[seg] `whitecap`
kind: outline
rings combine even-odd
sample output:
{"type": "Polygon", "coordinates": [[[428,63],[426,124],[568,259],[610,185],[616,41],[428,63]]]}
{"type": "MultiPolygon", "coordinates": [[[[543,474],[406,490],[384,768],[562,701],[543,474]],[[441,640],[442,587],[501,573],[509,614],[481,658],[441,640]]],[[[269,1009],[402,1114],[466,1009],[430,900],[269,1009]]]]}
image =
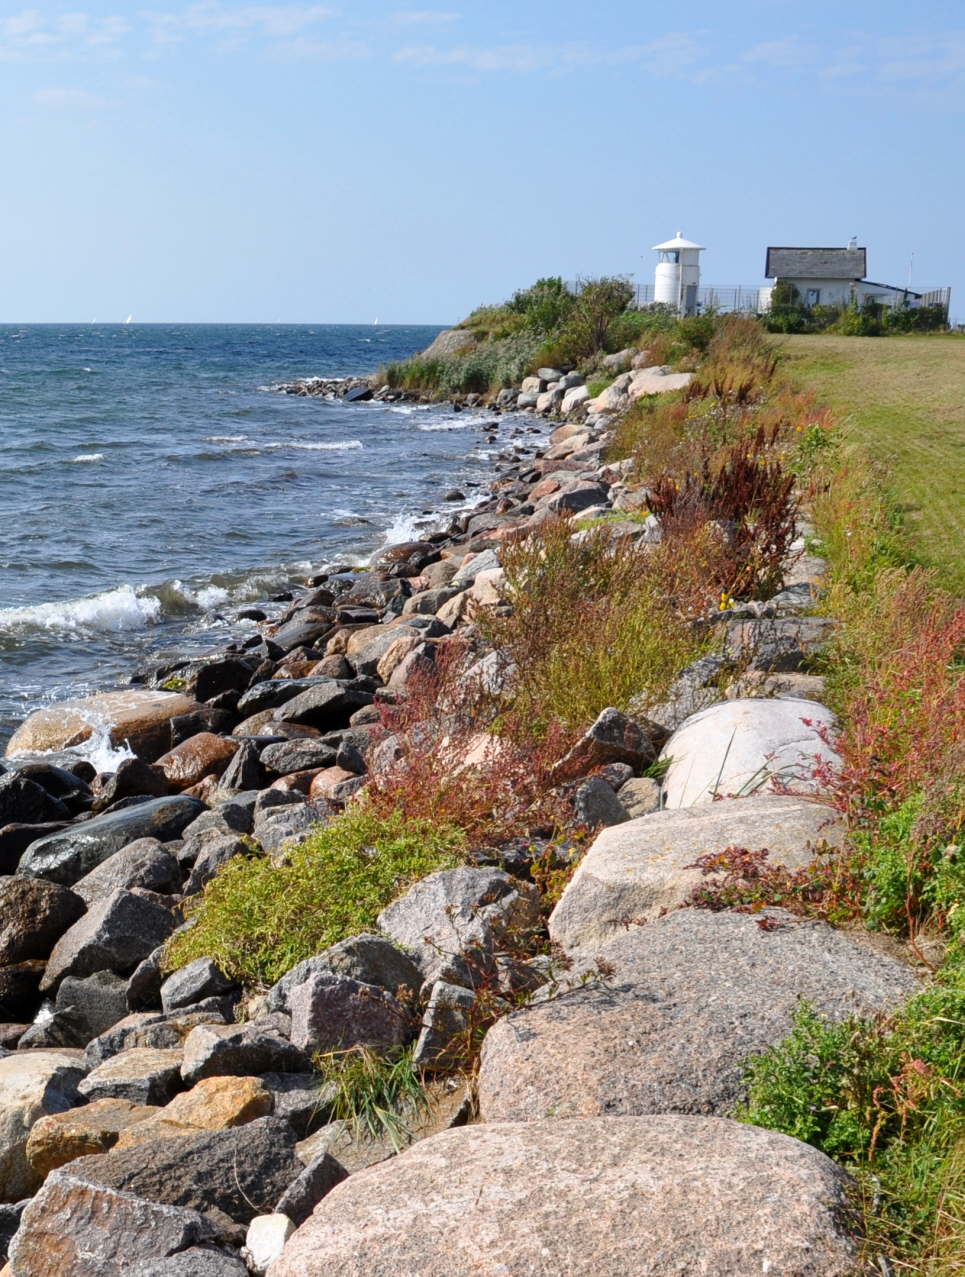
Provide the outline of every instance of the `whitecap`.
{"type": "Polygon", "coordinates": [[[161,601],[153,596],[139,596],[130,585],[122,585],[95,595],[71,600],[57,601],[29,606],[0,609],[0,630],[15,631],[34,629],[80,633],[96,631],[109,632],[139,629],[158,621],[161,613],[161,601]]]}
{"type": "Polygon", "coordinates": [[[104,460],[104,453],[99,453],[80,454],[72,458],[72,463],[96,463],[104,460]]]}
{"type": "Polygon", "coordinates": [[[92,728],[91,736],[79,745],[73,748],[71,752],[91,763],[98,773],[114,773],[125,759],[136,757],[127,740],[119,746],[112,743],[109,724],[87,711],[80,711],[80,715],[92,728]]]}
{"type": "Polygon", "coordinates": [[[247,438],[245,435],[213,435],[205,437],[205,442],[219,442],[234,443],[245,442],[247,438]]]}
{"type": "Polygon", "coordinates": [[[314,451],[334,451],[361,450],[364,446],[361,441],[357,440],[340,441],[327,443],[317,442],[307,442],[295,440],[268,443],[263,445],[266,450],[290,449],[314,451]]]}
{"type": "Polygon", "coordinates": [[[384,545],[391,545],[420,539],[420,529],[425,526],[428,521],[425,516],[418,516],[401,511],[384,531],[384,545]]]}

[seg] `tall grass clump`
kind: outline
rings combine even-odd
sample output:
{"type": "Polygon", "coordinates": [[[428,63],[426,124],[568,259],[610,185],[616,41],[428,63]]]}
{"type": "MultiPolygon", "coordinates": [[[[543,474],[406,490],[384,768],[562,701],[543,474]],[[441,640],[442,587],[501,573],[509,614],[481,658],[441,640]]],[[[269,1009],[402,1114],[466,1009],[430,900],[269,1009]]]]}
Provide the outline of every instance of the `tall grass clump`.
{"type": "Polygon", "coordinates": [[[413,882],[434,871],[459,864],[466,842],[464,832],[454,826],[405,818],[400,812],[378,812],[365,803],[356,803],[300,845],[290,847],[279,864],[262,853],[231,858],[187,909],[192,926],[173,937],[165,952],[165,964],[174,970],[200,957],[209,957],[230,977],[249,987],[269,986],[300,961],[349,936],[374,928],[378,912],[413,882]]]}

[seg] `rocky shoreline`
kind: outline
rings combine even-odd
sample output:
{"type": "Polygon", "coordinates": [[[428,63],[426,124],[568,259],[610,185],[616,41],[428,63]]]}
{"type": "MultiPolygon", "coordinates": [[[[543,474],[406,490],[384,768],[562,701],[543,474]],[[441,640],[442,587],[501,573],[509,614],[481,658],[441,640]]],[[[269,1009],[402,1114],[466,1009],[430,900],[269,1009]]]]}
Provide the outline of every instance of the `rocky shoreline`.
{"type": "MultiPolygon", "coordinates": [[[[805,554],[802,524],[778,594],[707,620],[722,629],[721,656],[695,663],[646,719],[606,709],[560,764],[560,792],[595,839],[548,920],[548,933],[573,964],[571,975],[494,1023],[481,1050],[477,1114],[440,1061],[465,1027],[477,995],[473,963],[503,962],[507,987],[549,979],[538,961],[503,958],[507,936],[541,925],[528,853],[516,849],[423,879],[379,915],[379,933],[356,935],[298,965],[256,998],[225,977],[212,954],[169,974],[161,965],[165,943],[183,924],[183,908],[228,861],[257,847],[277,862],[391,765],[404,743],[384,727],[384,710],[456,642],[476,654],[467,679],[500,677],[474,621],[481,609],[505,607],[501,546],[561,518],[595,522],[617,543],[658,544],[663,531],[622,464],[604,460],[614,418],[638,396],[678,388],[690,375],[629,364],[639,352],[619,352],[610,385],[593,400],[582,376],[544,368],[491,407],[561,419],[545,448],[503,454],[486,500],[439,532],[377,552],[367,570],[319,574],[249,641],[148,671],[138,686],[35,713],[12,737],[0,786],[0,1234],[13,1277],[101,1274],[304,1277],[314,1273],[525,1274],[848,1274],[860,1270],[844,1172],[807,1144],[733,1121],[744,1060],[785,1037],[801,995],[827,1015],[889,1012],[918,988],[914,971],[849,936],[773,909],[763,918],[687,907],[701,878],[697,857],[736,846],[767,846],[775,864],[797,869],[843,836],[839,816],[822,802],[816,767],[835,768],[831,716],[808,662],[828,639],[830,622],[810,615],[823,564],[805,554]],[[362,1044],[378,1048],[415,1039],[415,1059],[437,1078],[401,1153],[338,1122],[311,1069],[314,1053],[362,1044]],[[107,775],[82,762],[16,761],[83,741],[97,717],[135,754],[107,775]],[[416,1017],[403,1011],[404,988],[419,992],[416,1017]]],[[[311,380],[273,388],[292,395],[405,398],[366,379],[311,380]]]]}

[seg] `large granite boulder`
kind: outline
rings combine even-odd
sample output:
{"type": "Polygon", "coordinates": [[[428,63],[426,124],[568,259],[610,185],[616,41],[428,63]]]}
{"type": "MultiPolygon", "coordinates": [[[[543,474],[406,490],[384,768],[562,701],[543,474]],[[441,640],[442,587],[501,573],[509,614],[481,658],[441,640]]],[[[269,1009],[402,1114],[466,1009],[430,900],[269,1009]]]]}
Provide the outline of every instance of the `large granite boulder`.
{"type": "MultiPolygon", "coordinates": [[[[161,894],[174,894],[180,891],[182,874],[178,860],[155,838],[138,838],[107,858],[74,884],[73,890],[90,907],[117,889],[141,888],[161,894]]],[[[43,881],[39,879],[24,879],[24,881],[43,881]]]]}
{"type": "Polygon", "coordinates": [[[180,694],[151,690],[129,689],[122,691],[101,693],[84,698],[64,701],[34,712],[14,733],[7,746],[6,756],[58,750],[78,745],[90,738],[96,728],[106,726],[111,743],[116,746],[127,744],[140,757],[152,762],[170,745],[170,719],[203,709],[198,703],[180,694]]]}
{"type": "Polygon", "coordinates": [[[827,744],[836,730],[835,716],[826,706],[813,701],[790,697],[778,699],[748,698],[715,704],[689,717],[665,744],[660,758],[670,761],[664,780],[664,807],[671,808],[686,807],[761,792],[789,789],[796,793],[818,793],[827,788],[824,770],[836,771],[840,761],[833,745],[827,744]]]}
{"type": "Polygon", "coordinates": [[[380,913],[378,927],[409,952],[426,980],[446,979],[471,988],[491,967],[496,949],[510,934],[518,937],[539,924],[538,893],[534,887],[497,869],[463,867],[429,874],[380,913]]]}
{"type": "MultiPolygon", "coordinates": [[[[10,1249],[11,1277],[118,1277],[140,1271],[139,1260],[173,1257],[197,1243],[209,1242],[214,1234],[210,1222],[195,1210],[164,1205],[96,1183],[74,1173],[74,1167],[92,1160],[87,1157],[49,1175],[41,1191],[27,1207],[10,1249]]],[[[197,1266],[188,1271],[200,1277],[204,1269],[197,1266]]]]}
{"type": "Polygon", "coordinates": [[[188,789],[209,775],[220,776],[225,770],[240,747],[238,740],[208,732],[200,732],[184,741],[162,755],[157,762],[169,784],[174,788],[180,790],[188,789]]]}
{"type": "Polygon", "coordinates": [[[616,1117],[468,1127],[436,1135],[386,1162],[354,1174],[327,1195],[270,1268],[268,1277],[382,1277],[383,1273],[443,1277],[472,1273],[484,1277],[689,1277],[744,1277],[765,1272],[784,1277],[852,1277],[860,1251],[849,1228],[848,1177],[824,1154],[789,1137],[721,1119],[672,1116],[616,1117]]]}
{"type": "Polygon", "coordinates": [[[63,1112],[50,1114],[40,1118],[31,1128],[26,1146],[26,1156],[37,1174],[44,1177],[51,1171],[77,1158],[104,1152],[115,1145],[122,1131],[151,1117],[159,1111],[156,1107],[136,1104],[131,1101],[110,1098],[97,1100],[63,1112]]]}
{"type": "Polygon", "coordinates": [[[104,969],[119,974],[128,974],[169,936],[176,926],[174,915],[151,897],[122,889],[114,892],[90,908],[58,941],[51,953],[41,988],[51,989],[66,975],[83,977],[104,969]]]}
{"type": "Polygon", "coordinates": [[[759,915],[687,909],[627,930],[596,950],[612,971],[608,978],[532,1004],[496,1022],[484,1040],[479,1079],[479,1110],[487,1122],[603,1114],[683,1113],[729,1115],[744,1097],[744,1070],[748,1058],[779,1043],[790,1031],[802,998],[831,1019],[892,1012],[919,987],[913,970],[821,922],[803,921],[779,909],[759,915]]]}
{"type": "Polygon", "coordinates": [[[48,1114],[64,1112],[81,1101],[76,1087],[86,1072],[81,1050],[61,1048],[54,1050],[34,1050],[10,1054],[0,1059],[0,1202],[16,1202],[36,1191],[42,1179],[28,1159],[26,1150],[30,1130],[36,1121],[48,1114]]]}
{"type": "Polygon", "coordinates": [[[751,850],[769,849],[768,864],[796,870],[810,863],[819,844],[841,846],[844,830],[839,815],[827,805],[801,798],[767,794],[704,806],[659,811],[605,830],[593,842],[549,919],[550,936],[569,952],[594,951],[594,947],[621,933],[628,922],[651,920],[686,903],[696,887],[708,880],[696,865],[697,858],[735,847],[751,850]]]}
{"type": "Polygon", "coordinates": [[[47,879],[68,886],[72,885],[114,854],[136,840],[150,837],[162,842],[179,838],[183,829],[205,810],[204,804],[191,797],[178,795],[155,799],[96,817],[42,838],[28,846],[19,864],[18,873],[47,879]]]}

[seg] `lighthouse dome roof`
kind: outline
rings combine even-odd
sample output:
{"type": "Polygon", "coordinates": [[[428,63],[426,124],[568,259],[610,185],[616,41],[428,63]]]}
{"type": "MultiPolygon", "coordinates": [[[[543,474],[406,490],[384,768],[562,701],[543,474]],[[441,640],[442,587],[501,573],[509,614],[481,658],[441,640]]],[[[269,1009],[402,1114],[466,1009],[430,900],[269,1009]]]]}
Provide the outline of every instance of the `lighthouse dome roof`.
{"type": "Polygon", "coordinates": [[[704,246],[683,238],[682,232],[677,231],[674,238],[663,243],[652,246],[652,251],[660,251],[680,249],[694,249],[703,251],[704,246]]]}

